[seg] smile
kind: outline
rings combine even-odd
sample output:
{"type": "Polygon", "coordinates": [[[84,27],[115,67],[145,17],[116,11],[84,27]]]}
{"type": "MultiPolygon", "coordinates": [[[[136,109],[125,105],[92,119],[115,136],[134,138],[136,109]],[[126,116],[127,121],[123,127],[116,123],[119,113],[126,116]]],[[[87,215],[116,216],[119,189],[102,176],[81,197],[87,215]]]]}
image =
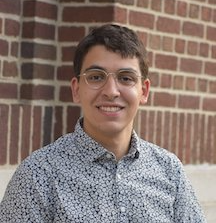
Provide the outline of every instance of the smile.
{"type": "Polygon", "coordinates": [[[107,112],[116,112],[121,110],[123,108],[119,107],[115,107],[111,106],[113,107],[108,106],[110,107],[104,106],[99,106],[101,107],[97,107],[101,110],[107,112]]]}

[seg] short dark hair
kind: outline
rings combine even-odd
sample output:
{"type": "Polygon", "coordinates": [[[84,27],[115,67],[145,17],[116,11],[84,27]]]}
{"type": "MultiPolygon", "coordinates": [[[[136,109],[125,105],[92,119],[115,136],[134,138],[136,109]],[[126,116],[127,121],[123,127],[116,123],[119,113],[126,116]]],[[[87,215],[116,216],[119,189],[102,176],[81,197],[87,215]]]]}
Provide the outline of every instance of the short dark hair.
{"type": "Polygon", "coordinates": [[[142,75],[145,78],[147,78],[148,74],[147,52],[142,42],[138,37],[136,33],[130,29],[126,27],[112,24],[106,24],[94,29],[85,37],[81,41],[78,45],[75,52],[74,61],[74,71],[76,76],[80,75],[82,65],[84,58],[90,49],[92,47],[96,45],[102,45],[106,47],[106,49],[120,54],[123,58],[130,57],[137,57],[139,61],[139,64],[142,75]]]}

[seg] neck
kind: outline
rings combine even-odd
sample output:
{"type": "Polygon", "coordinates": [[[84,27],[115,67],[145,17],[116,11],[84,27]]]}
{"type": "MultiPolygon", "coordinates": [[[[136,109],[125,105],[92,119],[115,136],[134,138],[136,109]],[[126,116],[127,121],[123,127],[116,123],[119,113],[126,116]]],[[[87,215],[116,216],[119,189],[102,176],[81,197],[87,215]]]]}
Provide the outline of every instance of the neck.
{"type": "Polygon", "coordinates": [[[115,132],[107,133],[109,132],[93,131],[88,131],[89,129],[87,128],[86,130],[85,125],[83,126],[85,131],[89,136],[102,145],[106,149],[114,154],[117,160],[119,160],[128,153],[130,145],[131,138],[132,132],[132,126],[129,128],[123,129],[125,130],[118,132],[120,133],[115,132]]]}

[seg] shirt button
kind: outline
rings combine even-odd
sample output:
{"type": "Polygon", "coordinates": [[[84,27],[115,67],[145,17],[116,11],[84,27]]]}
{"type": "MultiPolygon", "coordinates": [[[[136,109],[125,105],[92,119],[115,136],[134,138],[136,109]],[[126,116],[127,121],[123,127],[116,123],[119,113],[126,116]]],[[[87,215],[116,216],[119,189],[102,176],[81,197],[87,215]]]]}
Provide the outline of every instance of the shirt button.
{"type": "Polygon", "coordinates": [[[121,178],[122,178],[120,174],[116,174],[116,178],[119,180],[121,180],[121,178]]]}
{"type": "Polygon", "coordinates": [[[126,208],[124,207],[120,207],[120,211],[123,212],[127,211],[126,210],[126,208]]]}
{"type": "Polygon", "coordinates": [[[112,157],[113,156],[109,153],[107,153],[106,156],[107,159],[111,159],[112,157]]]}

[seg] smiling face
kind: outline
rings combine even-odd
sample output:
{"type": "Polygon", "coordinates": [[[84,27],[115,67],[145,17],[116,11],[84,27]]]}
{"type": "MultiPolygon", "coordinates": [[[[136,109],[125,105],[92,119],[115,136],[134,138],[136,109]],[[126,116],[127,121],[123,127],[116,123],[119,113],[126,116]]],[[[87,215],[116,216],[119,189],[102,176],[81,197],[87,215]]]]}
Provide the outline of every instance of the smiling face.
{"type": "MultiPolygon", "coordinates": [[[[109,75],[107,82],[102,88],[96,90],[91,88],[86,82],[83,75],[81,76],[79,82],[77,78],[72,78],[71,85],[74,103],[80,103],[83,111],[84,123],[84,129],[91,137],[100,142],[102,138],[118,136],[120,134],[130,137],[133,126],[133,121],[140,104],[145,104],[147,101],[149,90],[149,86],[150,84],[148,79],[143,81],[140,77],[138,81],[134,86],[130,87],[122,86],[118,84],[112,75],[109,75]]],[[[115,73],[123,69],[129,69],[134,71],[141,76],[138,59],[136,57],[132,58],[122,58],[121,55],[107,50],[103,45],[97,45],[92,47],[86,55],[83,62],[81,70],[81,74],[91,67],[99,67],[107,72],[115,73]]]]}

